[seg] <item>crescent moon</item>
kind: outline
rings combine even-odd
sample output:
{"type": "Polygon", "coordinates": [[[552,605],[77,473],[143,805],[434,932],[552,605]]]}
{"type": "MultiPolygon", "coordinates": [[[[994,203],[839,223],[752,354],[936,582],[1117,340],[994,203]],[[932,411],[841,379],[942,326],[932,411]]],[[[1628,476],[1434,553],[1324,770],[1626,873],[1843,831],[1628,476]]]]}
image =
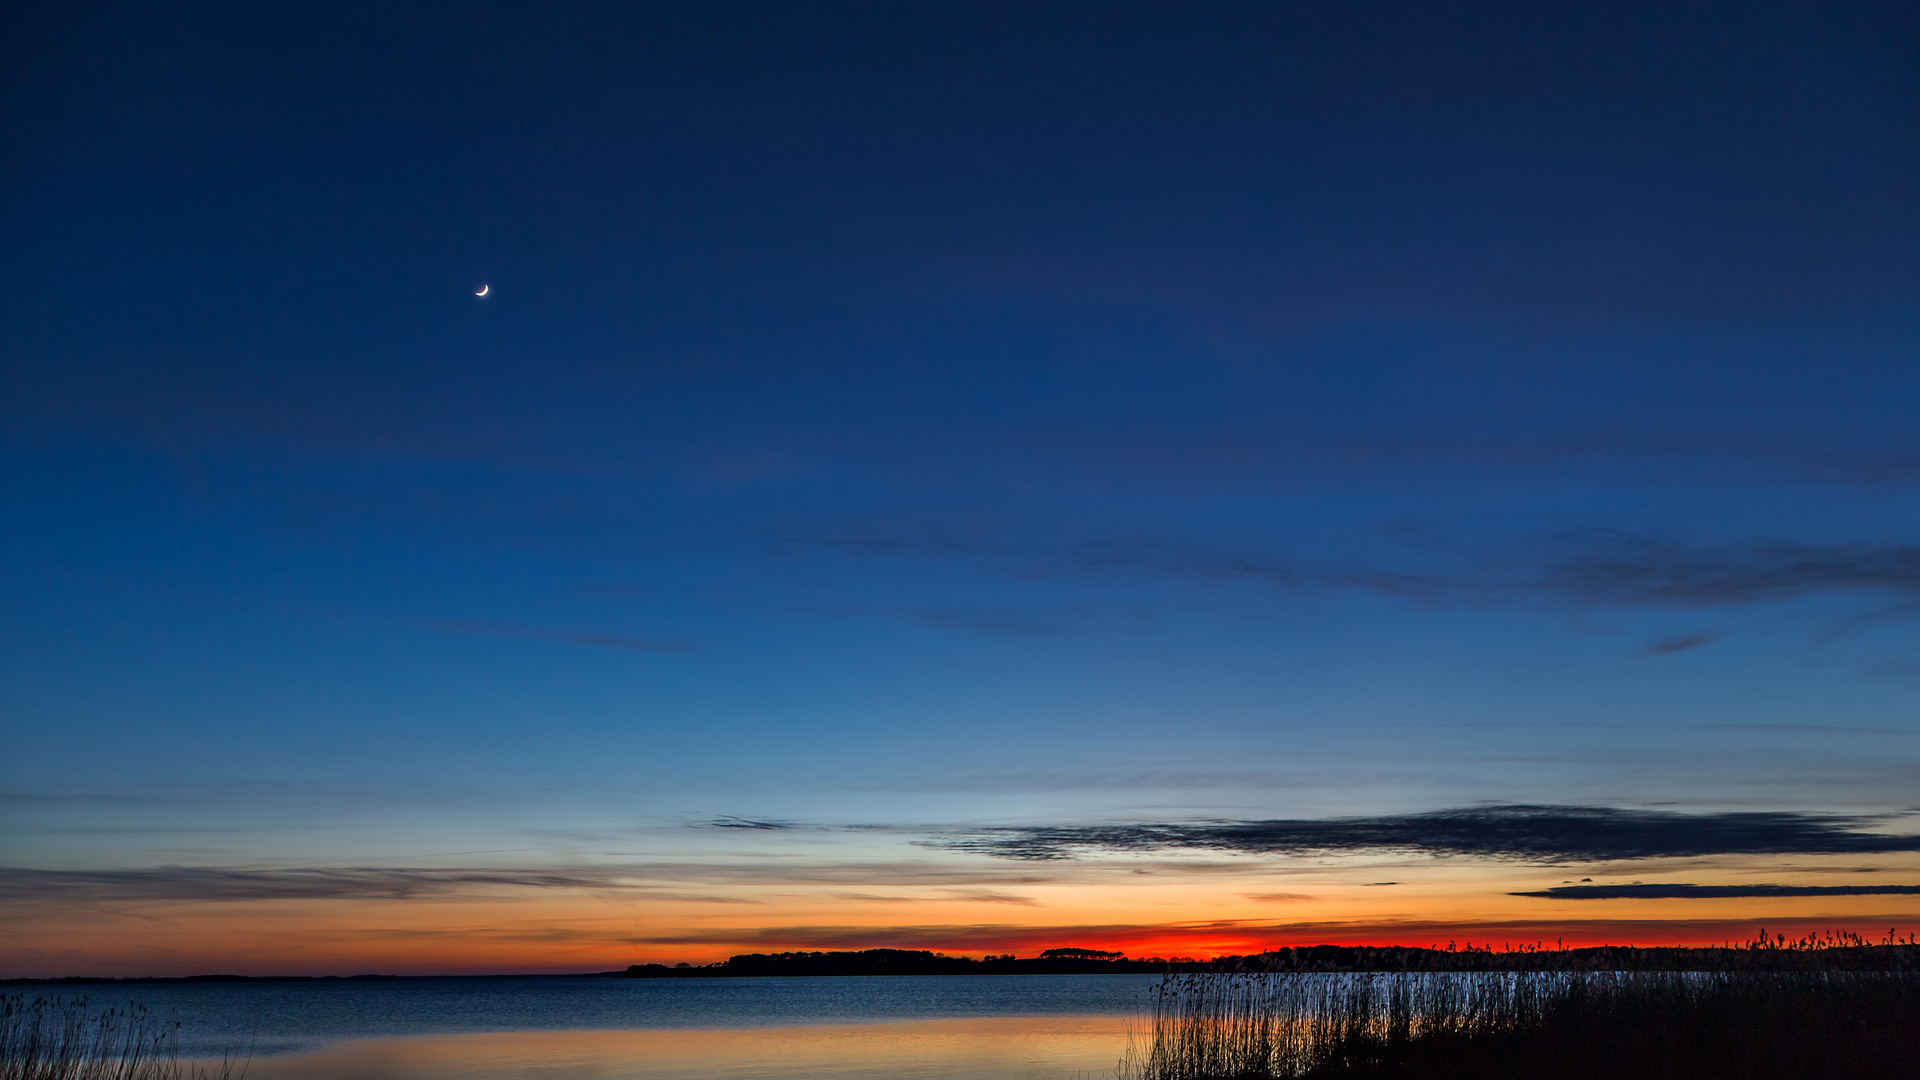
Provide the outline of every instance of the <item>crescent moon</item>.
{"type": "Polygon", "coordinates": [[[490,285],[483,285],[482,288],[474,294],[478,297],[483,297],[487,296],[490,289],[490,285]]]}

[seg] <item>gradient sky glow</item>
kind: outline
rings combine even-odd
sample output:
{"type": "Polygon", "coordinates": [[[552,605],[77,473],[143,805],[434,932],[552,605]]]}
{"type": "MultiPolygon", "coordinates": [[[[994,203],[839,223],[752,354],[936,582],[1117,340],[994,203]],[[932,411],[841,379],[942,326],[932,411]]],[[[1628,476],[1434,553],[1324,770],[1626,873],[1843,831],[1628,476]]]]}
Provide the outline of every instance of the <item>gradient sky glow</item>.
{"type": "Polygon", "coordinates": [[[0,975],[590,970],[796,948],[918,947],[974,955],[1072,945],[1198,956],[1306,942],[1720,941],[1756,931],[1919,927],[1920,770],[1920,20],[1907,4],[705,4],[23,5],[0,19],[0,728],[0,975]],[[1520,895],[1582,884],[1697,885],[1705,892],[1520,895]]]}

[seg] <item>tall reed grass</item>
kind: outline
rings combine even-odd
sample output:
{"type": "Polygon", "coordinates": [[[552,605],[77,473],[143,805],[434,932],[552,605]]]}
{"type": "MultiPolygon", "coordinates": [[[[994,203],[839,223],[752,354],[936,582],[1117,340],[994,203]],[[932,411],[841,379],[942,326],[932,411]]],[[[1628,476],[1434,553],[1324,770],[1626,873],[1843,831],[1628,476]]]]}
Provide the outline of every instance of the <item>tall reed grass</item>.
{"type": "Polygon", "coordinates": [[[0,1080],[236,1080],[230,1056],[213,1071],[180,1061],[176,1024],[162,1023],[140,1004],[94,1010],[84,997],[0,995],[0,1080]]]}
{"type": "Polygon", "coordinates": [[[1339,974],[1196,974],[1168,976],[1119,1070],[1120,1080],[1267,1080],[1334,1077],[1417,1077],[1421,1080],[1619,1077],[1756,1080],[1837,1078],[1920,1077],[1920,978],[1903,972],[1402,972],[1339,974]]]}

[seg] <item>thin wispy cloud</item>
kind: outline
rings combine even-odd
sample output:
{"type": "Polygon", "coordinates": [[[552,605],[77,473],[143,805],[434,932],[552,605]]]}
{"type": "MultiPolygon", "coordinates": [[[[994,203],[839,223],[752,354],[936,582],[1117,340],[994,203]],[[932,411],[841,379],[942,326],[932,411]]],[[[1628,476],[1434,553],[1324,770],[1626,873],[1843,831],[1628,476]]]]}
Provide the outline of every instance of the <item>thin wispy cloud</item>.
{"type": "Polygon", "coordinates": [[[986,889],[949,890],[946,898],[956,900],[979,903],[988,903],[1030,907],[1045,906],[1032,897],[986,889]]]}
{"type": "MultiPolygon", "coordinates": [[[[1755,929],[1750,919],[1702,918],[1557,918],[1448,921],[1389,917],[1282,921],[1261,920],[1149,923],[1066,923],[1043,926],[996,923],[959,923],[894,926],[809,924],[739,928],[695,928],[626,937],[626,943],[657,948],[698,947],[748,951],[783,951],[791,949],[849,950],[879,948],[1035,953],[1043,949],[1089,943],[1138,955],[1256,953],[1280,947],[1383,938],[1404,944],[1444,948],[1450,939],[1474,942],[1550,942],[1559,939],[1651,944],[1674,940],[1713,941],[1745,940],[1755,929]]],[[[1781,917],[1767,920],[1770,929],[1831,929],[1831,918],[1781,917]]],[[[1876,913],[1856,917],[1860,925],[1887,925],[1902,917],[1876,913]]]]}
{"type": "Polygon", "coordinates": [[[84,791],[40,792],[0,791],[0,806],[35,807],[58,807],[119,804],[130,805],[161,803],[162,796],[88,790],[84,791]]]}
{"type": "Polygon", "coordinates": [[[862,892],[840,892],[831,894],[834,899],[865,903],[908,904],[954,902],[990,903],[1032,907],[1044,906],[1031,897],[985,889],[947,889],[936,895],[921,896],[884,895],[862,892]]]}
{"type": "Polygon", "coordinates": [[[1027,637],[1044,637],[1074,632],[1073,628],[1063,620],[1016,611],[958,608],[929,608],[925,609],[910,609],[900,613],[900,617],[931,627],[963,630],[981,633],[1027,637]]]}
{"type": "Polygon", "coordinates": [[[1577,885],[1552,887],[1545,890],[1514,892],[1508,895],[1563,900],[1656,899],[1707,899],[1830,896],[1920,895],[1919,885],[1806,886],[1771,884],[1729,885],[1704,885],[1679,883],[1657,884],[1635,884],[1622,885],[1577,885]]]}
{"type": "Polygon", "coordinates": [[[1640,650],[1642,656],[1663,656],[1690,650],[1707,644],[1715,640],[1715,635],[1704,633],[1696,633],[1654,642],[1640,650]]]}
{"type": "Polygon", "coordinates": [[[833,606],[807,605],[794,608],[807,614],[849,618],[893,619],[931,628],[967,631],[994,636],[1027,637],[1051,637],[1082,634],[1090,623],[1128,617],[1126,613],[1076,603],[1063,605],[1003,605],[991,606],[960,604],[833,606]]]}
{"type": "Polygon", "coordinates": [[[101,591],[147,596],[164,602],[205,609],[264,612],[292,618],[320,620],[338,623],[380,623],[412,626],[447,633],[519,638],[642,652],[678,653],[702,651],[702,647],[679,642],[650,639],[609,632],[455,619],[426,619],[377,616],[329,605],[255,604],[212,595],[114,585],[100,585],[101,591]]]}
{"type": "Polygon", "coordinates": [[[1024,871],[1008,873],[914,861],[831,862],[746,860],[738,862],[650,862],[571,867],[549,870],[507,866],[423,867],[178,866],[84,869],[0,867],[0,902],[100,903],[162,901],[337,900],[406,900],[480,894],[496,890],[613,891],[634,899],[737,903],[763,902],[738,891],[741,887],[823,888],[864,891],[877,886],[942,890],[937,898],[1028,905],[1031,900],[1004,889],[1054,880],[1051,875],[1024,871]]]}
{"type": "Polygon", "coordinates": [[[444,620],[431,623],[433,629],[449,633],[509,637],[583,645],[628,651],[662,653],[682,653],[699,651],[694,645],[646,639],[612,633],[444,620]]]}
{"type": "MultiPolygon", "coordinates": [[[[1280,589],[1360,589],[1439,606],[1478,605],[1548,600],[1594,605],[1693,608],[1740,605],[1829,593],[1920,595],[1920,546],[1898,543],[1815,544],[1774,541],[1695,546],[1605,529],[1545,535],[1481,538],[1408,549],[1402,566],[1332,561],[1317,555],[1217,549],[1176,542],[1109,539],[1014,540],[994,534],[975,536],[789,537],[788,543],[809,548],[835,549],[861,556],[958,560],[1022,578],[1138,576],[1252,582],[1280,589]]],[[[1708,643],[1712,635],[1695,634],[1654,645],[1648,652],[1676,652],[1708,643]]]]}
{"type": "Polygon", "coordinates": [[[199,867],[163,867],[133,869],[69,870],[9,868],[0,871],[0,900],[142,901],[171,900],[210,901],[310,899],[374,899],[407,900],[486,888],[560,889],[603,889],[632,887],[618,875],[586,871],[540,872],[501,869],[355,868],[296,868],[262,869],[199,867]]]}
{"type": "Polygon", "coordinates": [[[1689,547],[1651,539],[1615,535],[1553,568],[1539,584],[1596,602],[1687,607],[1702,607],[1789,598],[1824,592],[1920,592],[1920,547],[1898,544],[1845,544],[1755,543],[1709,547],[1689,547]]]}
{"type": "Polygon", "coordinates": [[[627,938],[631,943],[654,945],[722,945],[749,948],[811,948],[824,949],[919,948],[939,950],[967,950],[1011,948],[1034,949],[1070,945],[1079,940],[1098,941],[1120,945],[1175,936],[1203,936],[1242,931],[1262,925],[1240,921],[1219,921],[1203,923],[1147,924],[1072,924],[1042,927],[995,923],[884,926],[832,924],[699,929],[627,938]]]}
{"type": "Polygon", "coordinates": [[[1920,836],[1864,831],[1882,818],[1791,812],[1688,813],[1580,806],[1508,805],[1393,816],[1071,826],[1003,827],[929,841],[943,847],[1015,860],[1054,861],[1095,853],[1193,850],[1282,856],[1364,851],[1386,851],[1550,863],[1740,854],[1886,853],[1920,851],[1920,836]]]}
{"type": "Polygon", "coordinates": [[[1187,791],[1234,788],[1265,791],[1340,786],[1353,782],[1347,777],[1331,778],[1267,771],[1224,769],[1209,771],[1143,768],[1137,769],[1096,769],[1082,767],[1022,767],[1003,769],[956,770],[928,777],[886,778],[870,781],[866,789],[877,791],[953,792],[984,793],[1081,790],[1102,791],[1187,791]]]}
{"type": "Polygon", "coordinates": [[[760,831],[787,831],[798,827],[794,823],[778,821],[765,821],[729,816],[724,816],[704,823],[705,827],[737,830],[760,831]]]}

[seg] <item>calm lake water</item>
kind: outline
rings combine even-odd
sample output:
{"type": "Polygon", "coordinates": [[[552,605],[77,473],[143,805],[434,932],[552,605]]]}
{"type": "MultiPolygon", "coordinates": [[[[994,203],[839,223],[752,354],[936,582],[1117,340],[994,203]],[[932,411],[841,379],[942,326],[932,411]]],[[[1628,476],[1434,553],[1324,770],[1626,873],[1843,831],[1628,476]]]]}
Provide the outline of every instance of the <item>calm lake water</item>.
{"type": "Polygon", "coordinates": [[[249,1080],[505,1080],[644,1077],[680,1080],[947,1078],[981,1080],[1109,1075],[1126,1047],[1130,1023],[1141,1014],[1160,978],[1154,975],[618,979],[405,979],[358,982],[179,984],[74,988],[98,1005],[137,1002],[179,1026],[185,1054],[215,1057],[228,1048],[253,1052],[249,1080]]]}

